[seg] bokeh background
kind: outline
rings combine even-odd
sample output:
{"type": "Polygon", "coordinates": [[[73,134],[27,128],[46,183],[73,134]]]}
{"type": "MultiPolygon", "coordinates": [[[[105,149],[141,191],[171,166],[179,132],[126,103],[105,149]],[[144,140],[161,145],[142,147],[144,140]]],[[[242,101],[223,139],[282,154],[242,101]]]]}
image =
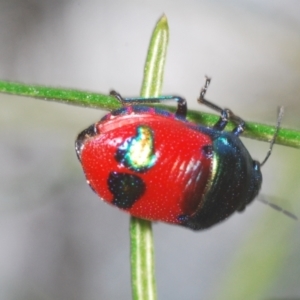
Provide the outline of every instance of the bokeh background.
{"type": "MultiPolygon", "coordinates": [[[[139,95],[145,58],[150,36],[156,21],[165,12],[170,28],[170,40],[164,80],[164,93],[176,93],[186,97],[190,108],[206,110],[195,103],[206,74],[213,78],[207,97],[222,106],[230,107],[246,120],[275,124],[278,104],[287,107],[282,126],[300,130],[300,1],[257,0],[229,1],[172,1],[20,0],[0,0],[0,79],[27,83],[80,89],[106,93],[113,88],[128,96],[139,95]]],[[[0,299],[10,300],[95,299],[131,299],[129,256],[129,217],[99,200],[87,185],[74,151],[74,141],[77,133],[100,118],[106,112],[14,96],[0,95],[0,299]]],[[[157,284],[159,299],[300,299],[300,224],[264,205],[256,200],[246,211],[209,230],[199,232],[160,223],[154,225],[157,284]]],[[[271,201],[300,216],[300,151],[276,145],[271,158],[263,169],[264,183],[261,191],[271,201]]],[[[268,144],[244,139],[253,157],[261,161],[267,152],[268,144]]]]}

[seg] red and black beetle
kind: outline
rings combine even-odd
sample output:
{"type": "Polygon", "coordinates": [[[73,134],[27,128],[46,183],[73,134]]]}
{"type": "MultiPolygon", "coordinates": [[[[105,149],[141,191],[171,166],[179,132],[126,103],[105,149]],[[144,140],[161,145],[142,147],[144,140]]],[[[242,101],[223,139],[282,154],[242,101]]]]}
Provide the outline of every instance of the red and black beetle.
{"type": "MultiPolygon", "coordinates": [[[[122,98],[117,92],[110,92],[125,106],[108,114],[99,121],[86,129],[79,134],[76,141],[76,153],[81,163],[89,185],[103,200],[135,216],[140,218],[182,225],[195,230],[205,229],[227,218],[236,211],[242,211],[257,195],[262,185],[261,163],[252,159],[248,151],[239,138],[245,127],[245,122],[228,109],[222,109],[204,98],[210,79],[207,78],[205,85],[200,94],[198,101],[220,113],[221,117],[213,127],[207,127],[195,124],[186,120],[187,106],[185,99],[178,96],[164,96],[157,98],[122,98]],[[159,102],[171,99],[177,101],[177,110],[175,114],[157,108],[153,108],[136,104],[159,102]],[[231,133],[223,131],[230,119],[236,126],[231,133]]],[[[268,157],[275,139],[275,134],[268,154],[264,162],[268,157]]]]}

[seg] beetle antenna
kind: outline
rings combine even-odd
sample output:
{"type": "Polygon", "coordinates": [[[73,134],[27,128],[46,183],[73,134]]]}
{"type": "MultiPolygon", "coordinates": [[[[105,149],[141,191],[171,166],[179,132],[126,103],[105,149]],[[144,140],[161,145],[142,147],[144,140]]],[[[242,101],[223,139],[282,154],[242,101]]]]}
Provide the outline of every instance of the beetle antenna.
{"type": "Polygon", "coordinates": [[[266,162],[270,156],[272,151],[273,146],[276,140],[280,127],[281,122],[284,112],[284,108],[282,105],[280,108],[279,106],[278,112],[277,123],[274,135],[273,136],[271,142],[270,140],[270,145],[269,149],[265,158],[260,164],[260,166],[263,166],[266,162]]]}
{"type": "Polygon", "coordinates": [[[298,217],[290,212],[285,210],[281,207],[267,200],[262,196],[260,196],[256,199],[263,203],[278,211],[282,213],[288,217],[297,221],[298,219],[298,217]]]}

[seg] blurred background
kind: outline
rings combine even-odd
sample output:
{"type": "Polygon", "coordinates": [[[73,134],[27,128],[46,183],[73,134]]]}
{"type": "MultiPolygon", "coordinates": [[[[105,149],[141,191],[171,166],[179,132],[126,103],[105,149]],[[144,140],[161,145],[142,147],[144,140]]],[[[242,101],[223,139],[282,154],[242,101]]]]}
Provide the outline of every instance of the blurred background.
{"type": "MultiPolygon", "coordinates": [[[[156,22],[163,13],[168,17],[170,31],[170,41],[165,72],[164,93],[174,93],[187,97],[189,108],[206,110],[195,103],[206,74],[213,78],[207,97],[222,106],[229,107],[246,120],[275,124],[278,105],[286,106],[283,127],[300,129],[300,1],[245,0],[241,1],[169,1],[23,0],[0,1],[0,79],[26,83],[79,89],[107,93],[113,88],[127,96],[139,95],[145,58],[150,36],[156,22]]],[[[77,134],[107,112],[0,94],[0,299],[12,300],[93,299],[131,299],[129,256],[129,216],[102,202],[88,187],[74,150],[74,141],[77,134]]],[[[300,299],[300,224],[255,200],[242,214],[236,214],[225,222],[203,232],[193,232],[184,228],[158,223],[153,225],[154,229],[158,299],[300,299]]],[[[300,217],[300,151],[276,145],[271,157],[263,169],[264,183],[261,191],[269,200],[300,217]]],[[[253,157],[261,161],[268,150],[269,144],[243,139],[253,157]]]]}

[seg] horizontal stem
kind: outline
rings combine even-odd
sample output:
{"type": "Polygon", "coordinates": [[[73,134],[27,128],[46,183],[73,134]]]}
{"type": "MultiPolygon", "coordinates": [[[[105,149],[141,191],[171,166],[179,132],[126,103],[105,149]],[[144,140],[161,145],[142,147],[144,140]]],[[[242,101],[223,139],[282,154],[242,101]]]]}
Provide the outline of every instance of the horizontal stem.
{"type": "Polygon", "coordinates": [[[30,85],[19,83],[3,81],[0,81],[0,92],[8,94],[38,98],[49,101],[53,101],[66,103],[74,105],[83,106],[94,108],[98,108],[112,110],[120,107],[120,103],[116,99],[115,97],[108,95],[77,90],[72,89],[56,88],[44,86],[34,85],[30,85]]]}
{"type": "MultiPolygon", "coordinates": [[[[0,92],[8,94],[12,94],[20,96],[25,96],[43,99],[44,100],[60,102],[88,107],[103,109],[108,110],[112,110],[120,107],[120,104],[115,97],[108,95],[71,89],[65,89],[42,86],[30,85],[4,81],[0,81],[0,92]]],[[[267,125],[246,121],[246,129],[242,136],[264,141],[270,141],[274,133],[276,125],[267,125]]],[[[281,127],[275,143],[295,148],[300,148],[300,131],[284,128],[281,127]]],[[[207,126],[212,126],[218,120],[218,116],[197,111],[189,110],[188,115],[188,119],[193,122],[207,126]]],[[[163,105],[158,106],[162,108],[171,111],[175,111],[175,107],[163,105]]],[[[229,123],[225,130],[233,130],[233,124],[229,123]]],[[[156,106],[152,104],[151,106],[156,106]]]]}

